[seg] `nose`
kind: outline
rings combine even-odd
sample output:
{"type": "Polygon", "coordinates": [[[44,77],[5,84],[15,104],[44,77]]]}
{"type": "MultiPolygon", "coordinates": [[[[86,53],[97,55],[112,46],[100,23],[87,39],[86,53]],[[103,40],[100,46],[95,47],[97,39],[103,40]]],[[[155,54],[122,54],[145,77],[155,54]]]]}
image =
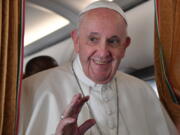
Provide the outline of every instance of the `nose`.
{"type": "Polygon", "coordinates": [[[106,43],[104,42],[100,44],[98,48],[98,53],[100,57],[104,57],[105,58],[106,57],[111,55],[109,54],[111,54],[109,49],[106,43]]]}

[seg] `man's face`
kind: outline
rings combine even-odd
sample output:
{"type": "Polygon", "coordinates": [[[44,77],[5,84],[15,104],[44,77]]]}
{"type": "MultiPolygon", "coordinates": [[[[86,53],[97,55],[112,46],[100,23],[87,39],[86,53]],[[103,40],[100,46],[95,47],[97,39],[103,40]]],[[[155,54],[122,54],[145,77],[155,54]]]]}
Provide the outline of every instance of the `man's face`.
{"type": "Polygon", "coordinates": [[[124,56],[126,48],[129,44],[130,43],[130,39],[126,34],[126,24],[122,17],[117,13],[115,11],[108,9],[102,8],[100,9],[94,9],[86,13],[83,17],[80,23],[79,29],[78,33],[77,31],[73,31],[72,33],[72,37],[74,42],[76,52],[79,54],[84,73],[86,74],[86,76],[95,82],[100,84],[104,84],[108,82],[112,79],[116,72],[121,60],[124,56]]]}

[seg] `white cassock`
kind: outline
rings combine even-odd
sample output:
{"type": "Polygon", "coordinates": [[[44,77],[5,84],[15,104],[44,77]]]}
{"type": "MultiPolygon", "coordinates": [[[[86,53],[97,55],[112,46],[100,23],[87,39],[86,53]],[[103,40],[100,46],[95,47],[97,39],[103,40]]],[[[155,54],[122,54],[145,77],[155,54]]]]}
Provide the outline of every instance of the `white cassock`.
{"type": "Polygon", "coordinates": [[[87,78],[83,72],[78,56],[73,62],[61,67],[54,68],[46,71],[41,72],[28,78],[23,81],[23,86],[21,102],[20,120],[19,131],[19,135],[53,135],[60,120],[60,117],[64,110],[70,102],[73,96],[78,93],[82,93],[90,96],[90,100],[83,107],[78,119],[79,125],[89,118],[96,118],[96,125],[88,131],[85,135],[118,135],[142,135],[177,135],[176,129],[166,112],[160,103],[155,93],[145,82],[121,72],[117,72],[115,76],[111,82],[105,85],[96,84],[87,78]],[[73,68],[80,84],[80,88],[73,73],[72,68],[73,68]],[[82,92],[80,89],[81,86],[82,92]]]}

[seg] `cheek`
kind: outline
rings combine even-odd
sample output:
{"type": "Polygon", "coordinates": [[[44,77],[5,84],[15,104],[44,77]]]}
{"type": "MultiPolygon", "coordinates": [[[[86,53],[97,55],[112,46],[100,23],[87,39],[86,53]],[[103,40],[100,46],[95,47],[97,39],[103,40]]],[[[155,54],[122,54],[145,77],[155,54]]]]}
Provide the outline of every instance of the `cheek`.
{"type": "Polygon", "coordinates": [[[92,48],[94,47],[90,47],[85,45],[84,46],[80,46],[79,50],[79,54],[82,59],[87,61],[94,53],[95,51],[96,50],[92,48]]]}
{"type": "Polygon", "coordinates": [[[123,50],[121,49],[122,50],[117,50],[113,52],[112,52],[114,59],[119,60],[121,60],[124,56],[125,52],[124,48],[123,50]]]}

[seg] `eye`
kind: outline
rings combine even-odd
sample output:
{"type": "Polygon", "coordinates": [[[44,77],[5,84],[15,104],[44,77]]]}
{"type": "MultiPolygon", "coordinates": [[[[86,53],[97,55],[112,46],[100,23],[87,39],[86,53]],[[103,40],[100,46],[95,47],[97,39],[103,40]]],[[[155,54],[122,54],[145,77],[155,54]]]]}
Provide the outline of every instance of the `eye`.
{"type": "Polygon", "coordinates": [[[91,37],[88,39],[92,42],[97,42],[97,38],[95,37],[91,37]]]}
{"type": "Polygon", "coordinates": [[[100,34],[97,32],[90,32],[87,39],[88,40],[88,44],[91,45],[97,45],[99,42],[101,38],[100,34]]]}
{"type": "Polygon", "coordinates": [[[99,37],[95,36],[89,36],[88,41],[89,39],[89,45],[97,45],[99,41],[99,37]]]}
{"type": "Polygon", "coordinates": [[[115,48],[115,47],[119,47],[120,45],[120,40],[117,38],[112,38],[107,40],[108,44],[109,45],[115,48]]]}

